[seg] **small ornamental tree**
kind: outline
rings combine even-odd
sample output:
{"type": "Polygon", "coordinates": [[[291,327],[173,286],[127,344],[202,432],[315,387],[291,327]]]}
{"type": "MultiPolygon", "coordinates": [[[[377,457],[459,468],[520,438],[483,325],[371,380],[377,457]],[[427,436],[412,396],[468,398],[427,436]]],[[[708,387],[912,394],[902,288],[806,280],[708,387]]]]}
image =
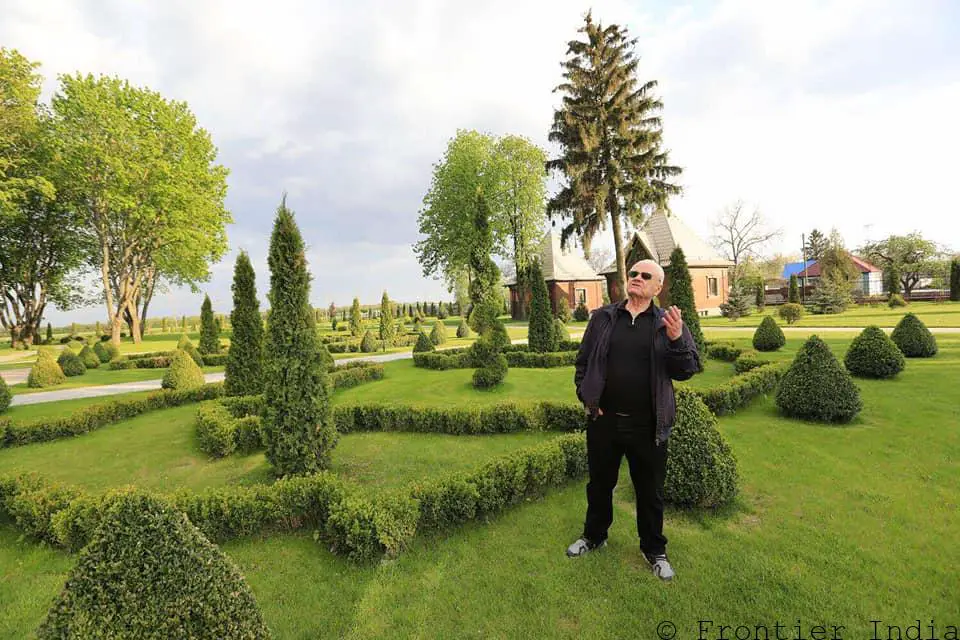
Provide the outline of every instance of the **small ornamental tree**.
{"type": "Polygon", "coordinates": [[[527,281],[531,291],[531,297],[528,327],[528,344],[530,351],[542,353],[557,351],[556,332],[554,328],[554,319],[551,314],[549,296],[540,265],[534,260],[528,269],[527,281]]]}
{"type": "Polygon", "coordinates": [[[938,351],[938,346],[934,336],[920,319],[912,313],[906,313],[898,323],[890,336],[892,340],[906,357],[934,357],[938,351]]]}
{"type": "Polygon", "coordinates": [[[372,331],[366,329],[360,343],[360,351],[364,353],[371,353],[377,350],[377,346],[372,331]]]}
{"type": "Polygon", "coordinates": [[[427,335],[421,332],[420,332],[413,349],[413,353],[422,353],[435,351],[435,347],[433,343],[427,335]]]}
{"type": "Polygon", "coordinates": [[[201,310],[201,327],[198,351],[202,355],[219,353],[220,349],[219,335],[219,331],[209,296],[205,295],[201,310]]]}
{"type": "Polygon", "coordinates": [[[431,331],[430,338],[434,345],[441,345],[445,343],[447,338],[445,324],[440,320],[436,320],[431,331]]]}
{"type": "Polygon", "coordinates": [[[466,338],[470,336],[470,329],[466,320],[466,318],[461,317],[457,330],[456,334],[458,338],[466,338]]]}
{"type": "Polygon", "coordinates": [[[691,276],[684,252],[680,247],[676,247],[670,255],[670,264],[666,270],[666,276],[669,283],[669,304],[677,306],[681,311],[682,320],[693,336],[699,354],[705,354],[706,347],[695,302],[695,298],[691,276]]]}
{"type": "Polygon", "coordinates": [[[785,336],[773,317],[768,315],[764,317],[754,334],[752,342],[754,348],[758,351],[766,352],[778,350],[785,345],[785,336]]]}
{"type": "Polygon", "coordinates": [[[788,303],[794,303],[799,304],[801,300],[798,284],[798,280],[796,274],[792,274],[790,277],[790,281],[788,295],[788,303]]]}
{"type": "Polygon", "coordinates": [[[789,324],[793,324],[799,320],[803,315],[803,309],[802,305],[795,303],[788,303],[781,305],[777,312],[779,317],[784,320],[789,324]]]}
{"type": "Polygon", "coordinates": [[[264,329],[256,291],[255,274],[248,255],[245,251],[241,251],[236,260],[232,287],[233,299],[233,307],[230,317],[230,323],[233,329],[226,361],[224,387],[225,394],[229,396],[257,395],[263,392],[264,329]]]}
{"type": "Polygon", "coordinates": [[[752,310],[749,299],[738,280],[730,289],[727,302],[719,305],[722,315],[733,320],[750,315],[752,310]]]}
{"type": "Polygon", "coordinates": [[[213,638],[228,640],[264,640],[271,637],[251,590],[236,565],[201,533],[182,512],[147,494],[125,490],[108,496],[106,511],[89,544],[81,550],[63,588],[35,635],[40,640],[95,638],[213,638]]]}
{"type": "Polygon", "coordinates": [[[286,206],[284,198],[277,210],[268,256],[271,279],[268,299],[270,307],[265,346],[263,431],[267,447],[266,456],[277,476],[313,473],[329,467],[331,452],[337,441],[336,429],[331,419],[327,385],[327,372],[324,367],[309,301],[310,282],[303,239],[292,212],[286,206]]]}
{"type": "Polygon", "coordinates": [[[852,341],[844,359],[845,366],[850,373],[856,376],[870,378],[890,378],[897,375],[905,366],[905,359],[903,354],[887,334],[877,326],[873,325],[866,328],[852,341]]]}
{"type": "Polygon", "coordinates": [[[788,416],[823,422],[850,422],[863,407],[858,388],[847,371],[842,367],[825,342],[814,334],[803,345],[776,389],[775,402],[781,412],[788,416]]]}
{"type": "Polygon", "coordinates": [[[388,346],[393,343],[396,332],[396,328],[392,305],[385,290],[382,296],[379,323],[379,338],[382,342],[384,351],[388,346]]]}

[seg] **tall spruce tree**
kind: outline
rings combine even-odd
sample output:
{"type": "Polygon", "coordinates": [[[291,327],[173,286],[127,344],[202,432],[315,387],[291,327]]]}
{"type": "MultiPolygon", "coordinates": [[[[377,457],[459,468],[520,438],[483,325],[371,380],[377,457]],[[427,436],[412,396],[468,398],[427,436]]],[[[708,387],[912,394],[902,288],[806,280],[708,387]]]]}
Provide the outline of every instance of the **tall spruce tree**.
{"type": "Polygon", "coordinates": [[[501,273],[491,257],[493,242],[489,221],[489,211],[483,191],[478,188],[474,202],[474,226],[475,232],[474,243],[470,255],[470,265],[474,275],[469,285],[469,292],[472,308],[470,319],[471,328],[479,334],[485,333],[495,322],[503,303],[496,288],[501,273]]]}
{"type": "Polygon", "coordinates": [[[960,258],[954,257],[951,262],[950,289],[950,301],[960,301],[960,258]]]}
{"type": "Polygon", "coordinates": [[[201,354],[214,354],[219,352],[220,348],[219,337],[219,333],[209,296],[205,295],[201,310],[201,329],[198,349],[201,354]]]}
{"type": "Polygon", "coordinates": [[[362,314],[358,298],[355,297],[352,304],[350,322],[350,331],[352,336],[357,337],[363,335],[363,323],[362,314]]]}
{"type": "Polygon", "coordinates": [[[233,309],[230,316],[230,321],[233,331],[228,352],[225,371],[225,393],[229,396],[255,395],[263,393],[263,324],[256,292],[255,274],[248,255],[245,251],[241,251],[236,260],[232,289],[233,295],[233,309]]]}
{"type": "Polygon", "coordinates": [[[571,236],[578,237],[587,254],[595,235],[609,224],[612,230],[620,291],[625,291],[626,271],[622,224],[626,220],[638,227],[650,211],[667,208],[669,195],[680,193],[681,188],[669,181],[682,173],[681,168],[669,164],[668,153],[662,149],[661,101],[653,95],[657,81],[638,82],[638,60],[633,50],[635,39],[629,39],[627,29],[615,24],[607,26],[594,22],[589,11],[579,32],[585,34],[585,39],[568,42],[568,59],[562,63],[565,81],[555,89],[563,93],[562,106],[555,112],[549,139],[560,146],[560,157],[547,162],[548,169],[562,174],[567,182],[547,206],[548,214],[571,219],[560,235],[564,247],[571,236]]]}
{"type": "Polygon", "coordinates": [[[557,351],[558,346],[554,329],[554,323],[550,308],[549,296],[539,261],[533,260],[528,268],[527,280],[531,288],[530,312],[528,334],[528,344],[531,351],[544,353],[557,351]]]}
{"type": "Polygon", "coordinates": [[[792,274],[790,277],[789,289],[788,294],[788,303],[800,303],[801,301],[798,284],[798,280],[796,274],[792,274]]]}
{"type": "Polygon", "coordinates": [[[392,304],[389,299],[386,291],[384,291],[382,297],[379,324],[379,337],[382,342],[384,351],[388,345],[392,343],[395,336],[396,326],[394,322],[394,314],[392,310],[392,304]]]}
{"type": "Polygon", "coordinates": [[[701,361],[705,360],[705,342],[701,328],[695,302],[692,280],[684,253],[678,245],[672,252],[670,258],[670,263],[666,270],[669,287],[669,304],[677,306],[681,311],[683,321],[690,331],[694,339],[698,351],[701,355],[701,361]]]}
{"type": "Polygon", "coordinates": [[[307,270],[304,243],[292,212],[287,208],[285,196],[278,209],[271,240],[268,261],[271,273],[271,283],[269,295],[270,310],[267,324],[265,364],[265,408],[263,424],[267,448],[266,455],[276,475],[307,474],[327,468],[338,437],[331,419],[325,370],[309,302],[310,275],[307,270]]]}

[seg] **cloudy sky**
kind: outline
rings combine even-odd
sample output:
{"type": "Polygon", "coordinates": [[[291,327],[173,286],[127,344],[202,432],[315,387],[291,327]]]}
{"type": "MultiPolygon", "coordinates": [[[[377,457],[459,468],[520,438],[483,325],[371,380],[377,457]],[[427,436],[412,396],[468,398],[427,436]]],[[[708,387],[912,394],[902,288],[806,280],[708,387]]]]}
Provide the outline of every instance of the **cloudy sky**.
{"type": "MultiPolygon", "coordinates": [[[[398,300],[448,298],[440,282],[423,277],[410,246],[418,240],[416,218],[435,163],[458,128],[524,135],[553,153],[547,136],[566,48],[590,7],[598,20],[623,24],[637,40],[641,80],[656,79],[664,105],[664,137],[673,162],[683,167],[684,195],[671,202],[673,211],[706,238],[719,211],[740,197],[784,232],[769,251],[797,252],[803,231],[837,228],[852,248],[867,239],[917,230],[960,251],[960,212],[954,186],[960,164],[960,3],[953,0],[725,1],[716,2],[524,0],[435,1],[431,0],[356,0],[352,2],[177,0],[130,2],[123,0],[0,0],[0,43],[42,63],[47,97],[55,90],[57,74],[80,71],[120,76],[188,103],[220,149],[220,161],[230,169],[228,204],[236,222],[228,228],[231,250],[204,286],[218,311],[229,312],[232,268],[237,249],[248,249],[256,265],[261,298],[267,285],[266,250],[274,210],[284,189],[308,243],[315,305],[377,302],[384,288],[398,300]]],[[[151,315],[198,314],[201,297],[175,290],[154,300],[151,315]]],[[[102,320],[103,307],[48,315],[53,322],[102,320]]]]}

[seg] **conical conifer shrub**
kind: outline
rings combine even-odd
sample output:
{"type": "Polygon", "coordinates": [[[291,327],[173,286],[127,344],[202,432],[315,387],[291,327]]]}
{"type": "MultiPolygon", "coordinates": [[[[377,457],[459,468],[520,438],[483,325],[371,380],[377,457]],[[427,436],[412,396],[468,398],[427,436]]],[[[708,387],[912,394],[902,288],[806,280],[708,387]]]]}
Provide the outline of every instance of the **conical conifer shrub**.
{"type": "Polygon", "coordinates": [[[778,385],[775,400],[778,407],[784,415],[821,422],[850,422],[863,407],[859,390],[848,372],[844,369],[824,341],[814,334],[804,343],[790,367],[778,385]]]}
{"type": "Polygon", "coordinates": [[[897,375],[905,367],[905,359],[903,354],[892,340],[882,329],[874,325],[866,328],[852,341],[844,359],[845,366],[849,372],[856,376],[871,378],[890,378],[897,375]]]}
{"type": "Polygon", "coordinates": [[[938,353],[938,346],[934,336],[920,319],[914,313],[906,313],[898,323],[890,336],[892,340],[906,357],[932,357],[938,353]]]}

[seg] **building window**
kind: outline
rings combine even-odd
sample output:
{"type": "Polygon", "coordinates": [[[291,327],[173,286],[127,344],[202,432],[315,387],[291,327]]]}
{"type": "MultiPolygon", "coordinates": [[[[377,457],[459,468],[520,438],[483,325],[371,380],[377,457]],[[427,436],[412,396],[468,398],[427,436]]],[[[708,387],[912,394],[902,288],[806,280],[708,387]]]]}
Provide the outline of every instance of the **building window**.
{"type": "Polygon", "coordinates": [[[587,290],[582,288],[575,289],[576,296],[576,300],[578,305],[582,304],[582,305],[586,306],[587,302],[587,290]]]}
{"type": "Polygon", "coordinates": [[[707,296],[719,296],[718,280],[716,277],[707,277],[707,296]]]}

